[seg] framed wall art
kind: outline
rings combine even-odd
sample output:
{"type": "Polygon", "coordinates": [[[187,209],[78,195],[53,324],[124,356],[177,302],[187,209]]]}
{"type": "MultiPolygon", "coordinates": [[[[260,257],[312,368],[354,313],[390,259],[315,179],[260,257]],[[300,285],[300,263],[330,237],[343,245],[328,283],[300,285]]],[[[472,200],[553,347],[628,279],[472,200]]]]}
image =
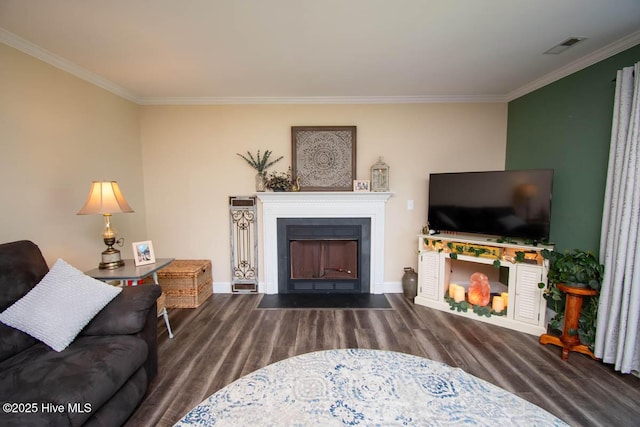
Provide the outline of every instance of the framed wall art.
{"type": "Polygon", "coordinates": [[[356,168],[356,126],[292,126],[292,178],[299,177],[300,191],[352,191],[356,168]]]}
{"type": "Polygon", "coordinates": [[[132,243],[133,250],[134,260],[135,265],[138,266],[156,263],[155,254],[153,248],[152,241],[141,241],[132,243]]]}

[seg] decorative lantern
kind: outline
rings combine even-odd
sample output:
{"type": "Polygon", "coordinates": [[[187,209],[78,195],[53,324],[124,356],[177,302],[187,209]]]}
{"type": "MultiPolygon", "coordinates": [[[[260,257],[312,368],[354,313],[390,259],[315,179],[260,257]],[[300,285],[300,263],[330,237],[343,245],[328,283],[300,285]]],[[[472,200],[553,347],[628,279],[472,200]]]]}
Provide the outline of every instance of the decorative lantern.
{"type": "Polygon", "coordinates": [[[379,157],[378,161],[371,167],[371,191],[378,192],[389,192],[389,166],[382,161],[382,157],[379,157]]]}

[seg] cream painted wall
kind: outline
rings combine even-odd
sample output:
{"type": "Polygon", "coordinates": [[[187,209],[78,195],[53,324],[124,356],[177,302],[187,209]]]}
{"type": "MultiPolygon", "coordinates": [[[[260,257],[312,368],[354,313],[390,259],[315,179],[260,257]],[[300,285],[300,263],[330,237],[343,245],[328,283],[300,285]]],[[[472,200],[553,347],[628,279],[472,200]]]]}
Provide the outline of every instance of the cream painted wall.
{"type": "Polygon", "coordinates": [[[388,203],[385,282],[399,283],[404,266],[416,266],[416,236],[426,219],[427,180],[429,172],[504,169],[507,116],[507,104],[275,105],[205,106],[139,106],[0,43],[0,198],[2,205],[0,242],[29,238],[40,245],[50,266],[60,256],[81,269],[94,268],[104,247],[99,236],[103,225],[100,216],[75,216],[85,199],[92,179],[117,179],[135,213],[114,216],[114,224],[126,241],[122,249],[124,257],[132,257],[130,242],[151,239],[158,257],[213,259],[215,282],[230,282],[229,263],[228,196],[254,194],[254,171],[234,153],[270,149],[285,157],[274,169],[285,170],[291,163],[290,127],[294,125],[357,125],[357,179],[369,179],[369,168],[381,155],[391,168],[391,189],[394,194],[388,203]],[[414,211],[406,210],[407,199],[416,201],[414,211]]]}
{"type": "Polygon", "coordinates": [[[215,282],[230,282],[228,197],[232,195],[254,195],[254,171],[235,153],[271,149],[275,156],[286,156],[271,169],[284,172],[291,163],[291,146],[290,127],[296,125],[357,125],[357,179],[370,179],[370,168],[380,155],[390,167],[390,184],[393,195],[387,205],[385,283],[396,283],[400,281],[405,266],[417,267],[416,236],[426,221],[428,176],[430,172],[504,169],[506,148],[507,104],[321,105],[160,106],[141,106],[141,130],[148,238],[153,240],[157,256],[164,257],[212,259],[215,282]],[[407,200],[415,200],[415,210],[406,210],[407,200]]]}
{"type": "Polygon", "coordinates": [[[117,180],[135,213],[114,215],[112,222],[126,240],[123,250],[124,257],[132,257],[131,241],[146,239],[141,150],[139,136],[139,107],[132,103],[10,47],[0,43],[0,155],[0,200],[1,206],[0,243],[27,238],[39,245],[49,265],[61,257],[82,270],[96,267],[100,259],[100,253],[105,247],[100,237],[103,226],[102,216],[77,216],[76,213],[86,200],[91,180],[117,180]]]}

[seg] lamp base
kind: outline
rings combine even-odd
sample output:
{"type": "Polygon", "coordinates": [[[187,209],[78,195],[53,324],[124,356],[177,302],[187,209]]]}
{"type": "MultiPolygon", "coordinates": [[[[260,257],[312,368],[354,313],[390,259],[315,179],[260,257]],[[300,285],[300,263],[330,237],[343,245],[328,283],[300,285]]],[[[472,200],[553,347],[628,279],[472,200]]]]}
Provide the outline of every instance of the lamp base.
{"type": "Polygon", "coordinates": [[[121,258],[120,251],[110,246],[106,250],[102,252],[102,262],[99,263],[99,269],[116,269],[121,267],[125,265],[125,262],[121,258]]]}
{"type": "Polygon", "coordinates": [[[107,263],[101,262],[99,264],[99,269],[116,269],[121,267],[125,265],[125,261],[119,260],[121,261],[107,263]]]}

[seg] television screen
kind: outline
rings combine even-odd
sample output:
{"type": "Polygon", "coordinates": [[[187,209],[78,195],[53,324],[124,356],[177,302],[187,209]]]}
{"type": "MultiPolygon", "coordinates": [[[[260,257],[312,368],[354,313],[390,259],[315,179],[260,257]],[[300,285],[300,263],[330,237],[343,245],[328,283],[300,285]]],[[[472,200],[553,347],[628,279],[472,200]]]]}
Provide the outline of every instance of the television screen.
{"type": "Polygon", "coordinates": [[[485,234],[497,236],[520,238],[540,241],[549,239],[553,170],[523,170],[430,174],[428,212],[429,228],[438,232],[443,231],[485,234]]]}

